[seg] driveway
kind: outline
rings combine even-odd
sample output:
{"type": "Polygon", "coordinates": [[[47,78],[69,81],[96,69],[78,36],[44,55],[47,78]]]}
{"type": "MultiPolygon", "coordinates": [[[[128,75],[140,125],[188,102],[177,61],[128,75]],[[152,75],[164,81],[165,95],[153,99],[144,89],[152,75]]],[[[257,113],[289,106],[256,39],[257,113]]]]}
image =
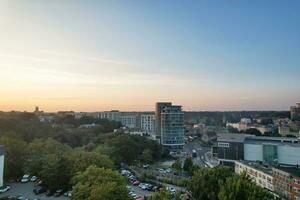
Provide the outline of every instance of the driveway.
{"type": "Polygon", "coordinates": [[[68,200],[68,198],[63,196],[57,197],[48,197],[44,194],[36,195],[33,193],[34,184],[30,182],[31,183],[12,183],[8,185],[10,185],[10,189],[9,191],[2,194],[0,194],[0,197],[11,196],[9,195],[16,196],[21,195],[26,197],[30,199],[37,198],[38,198],[42,200],[68,200]]]}

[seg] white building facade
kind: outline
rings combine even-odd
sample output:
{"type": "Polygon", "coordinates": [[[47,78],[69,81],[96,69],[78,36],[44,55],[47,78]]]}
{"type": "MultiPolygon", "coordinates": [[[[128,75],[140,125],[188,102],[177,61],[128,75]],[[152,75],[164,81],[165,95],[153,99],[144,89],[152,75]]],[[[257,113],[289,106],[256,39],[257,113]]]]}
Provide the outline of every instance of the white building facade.
{"type": "Polygon", "coordinates": [[[141,123],[141,130],[146,132],[148,134],[152,136],[152,134],[155,138],[155,115],[153,114],[142,114],[140,120],[141,120],[140,125],[141,123]]]}
{"type": "Polygon", "coordinates": [[[258,166],[257,163],[245,162],[235,161],[235,173],[241,175],[244,171],[251,179],[251,180],[261,187],[264,188],[265,188],[271,191],[274,191],[274,186],[273,182],[272,169],[268,168],[262,169],[261,166],[258,166]]]}

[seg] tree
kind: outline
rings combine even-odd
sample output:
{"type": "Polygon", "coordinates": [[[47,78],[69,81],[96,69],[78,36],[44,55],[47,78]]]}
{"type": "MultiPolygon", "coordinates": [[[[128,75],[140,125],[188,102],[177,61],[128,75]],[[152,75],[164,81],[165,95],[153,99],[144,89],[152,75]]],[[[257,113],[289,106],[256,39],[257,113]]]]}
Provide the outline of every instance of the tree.
{"type": "Polygon", "coordinates": [[[149,149],[145,149],[142,153],[142,154],[140,158],[143,163],[151,163],[153,162],[152,151],[149,149]]]}
{"type": "Polygon", "coordinates": [[[266,190],[256,185],[255,183],[251,182],[250,178],[244,174],[240,176],[238,176],[228,177],[225,182],[226,183],[220,182],[220,191],[218,197],[222,200],[238,200],[242,199],[249,200],[254,200],[258,199],[263,200],[270,200],[275,198],[266,190]]]}
{"type": "Polygon", "coordinates": [[[44,165],[47,161],[49,155],[57,155],[70,154],[72,150],[68,145],[64,145],[57,141],[52,139],[36,139],[31,143],[29,144],[28,153],[28,159],[26,163],[25,171],[31,174],[37,175],[38,176],[42,176],[41,172],[42,172],[44,165]]]}
{"type": "Polygon", "coordinates": [[[191,157],[187,157],[184,162],[183,169],[185,171],[189,173],[193,172],[192,171],[193,165],[193,161],[191,157]]]}
{"type": "Polygon", "coordinates": [[[66,188],[68,187],[72,176],[71,172],[72,168],[71,167],[72,165],[70,160],[66,155],[62,154],[50,154],[46,156],[46,159],[44,163],[43,161],[43,166],[40,175],[41,178],[48,187],[49,189],[66,188]]]}
{"type": "Polygon", "coordinates": [[[176,170],[177,171],[181,171],[182,169],[182,163],[180,159],[178,159],[172,164],[172,168],[176,170]]]}
{"type": "Polygon", "coordinates": [[[131,199],[126,188],[126,184],[124,178],[117,172],[113,171],[109,169],[99,168],[95,166],[91,166],[83,172],[78,173],[73,179],[75,186],[71,199],[74,200],[80,200],[84,199],[89,200],[129,200],[131,199]]]}
{"type": "Polygon", "coordinates": [[[27,146],[26,142],[24,142],[22,138],[17,136],[15,133],[8,132],[3,134],[0,138],[0,145],[4,145],[5,151],[4,172],[4,176],[5,180],[17,179],[21,177],[24,173],[23,168],[24,168],[24,164],[27,157],[27,146]]]}
{"type": "Polygon", "coordinates": [[[233,172],[227,167],[217,167],[211,169],[203,168],[195,172],[191,180],[188,184],[188,185],[187,189],[192,192],[191,193],[194,199],[209,200],[217,200],[218,198],[218,194],[220,190],[219,186],[219,182],[221,181],[225,182],[226,178],[232,176],[233,172]]]}
{"type": "Polygon", "coordinates": [[[25,170],[29,173],[38,176],[47,184],[50,189],[63,188],[67,187],[71,178],[72,174],[72,166],[71,155],[72,149],[67,145],[62,144],[52,139],[35,139],[29,146],[29,152],[25,170]]]}
{"type": "Polygon", "coordinates": [[[109,168],[113,168],[113,163],[109,158],[107,155],[104,155],[98,152],[88,152],[81,150],[77,150],[72,153],[71,157],[73,165],[72,168],[73,174],[75,174],[78,172],[82,172],[86,170],[89,166],[93,165],[97,167],[102,167],[107,169],[109,168]]]}

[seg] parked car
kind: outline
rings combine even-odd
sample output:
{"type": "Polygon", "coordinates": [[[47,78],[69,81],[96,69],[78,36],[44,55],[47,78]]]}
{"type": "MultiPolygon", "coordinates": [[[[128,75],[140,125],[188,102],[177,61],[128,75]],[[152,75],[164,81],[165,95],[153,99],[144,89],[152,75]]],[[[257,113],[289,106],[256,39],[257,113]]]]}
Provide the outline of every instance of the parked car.
{"type": "Polygon", "coordinates": [[[61,196],[64,192],[63,193],[63,189],[59,189],[55,191],[54,196],[57,197],[61,196]]]}
{"type": "Polygon", "coordinates": [[[30,175],[27,174],[23,175],[23,176],[21,180],[21,183],[25,183],[29,182],[30,178],[30,175]]]}
{"type": "Polygon", "coordinates": [[[11,188],[9,187],[11,186],[8,185],[0,187],[0,193],[2,193],[6,192],[11,188]]]}
{"type": "Polygon", "coordinates": [[[46,196],[54,196],[52,195],[56,192],[52,190],[47,190],[46,192],[46,196]]]}
{"type": "Polygon", "coordinates": [[[133,182],[134,187],[135,186],[137,186],[141,183],[140,182],[136,180],[136,181],[133,182]]]}
{"type": "Polygon", "coordinates": [[[23,196],[18,196],[18,198],[16,199],[21,200],[29,200],[27,197],[23,196]]]}
{"type": "Polygon", "coordinates": [[[47,188],[42,186],[37,186],[37,187],[33,189],[33,191],[36,195],[44,193],[47,191],[47,188]]]}
{"type": "Polygon", "coordinates": [[[31,182],[33,182],[37,181],[38,178],[36,176],[32,176],[30,179],[31,182]]]}
{"type": "Polygon", "coordinates": [[[69,190],[70,191],[66,191],[64,194],[65,197],[71,197],[72,195],[73,190],[69,190]]]}

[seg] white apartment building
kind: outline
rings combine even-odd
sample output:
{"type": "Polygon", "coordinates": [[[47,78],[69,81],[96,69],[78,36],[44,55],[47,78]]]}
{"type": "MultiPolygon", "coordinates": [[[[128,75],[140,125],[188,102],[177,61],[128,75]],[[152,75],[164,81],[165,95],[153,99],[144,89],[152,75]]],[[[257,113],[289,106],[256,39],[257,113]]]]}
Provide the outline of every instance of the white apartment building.
{"type": "Polygon", "coordinates": [[[110,111],[105,111],[100,113],[100,118],[103,119],[107,119],[113,121],[121,121],[121,113],[117,110],[114,110],[110,111]]]}
{"type": "Polygon", "coordinates": [[[141,125],[141,130],[146,132],[146,133],[150,135],[154,135],[155,131],[155,115],[153,114],[142,114],[141,117],[141,123],[140,121],[141,125]]]}
{"type": "Polygon", "coordinates": [[[253,162],[241,161],[235,161],[235,173],[240,175],[244,172],[246,172],[246,174],[250,176],[250,177],[253,181],[254,182],[261,187],[265,188],[271,191],[274,191],[273,177],[272,174],[272,168],[263,167],[263,166],[258,164],[258,163],[253,162]]]}
{"type": "Polygon", "coordinates": [[[121,116],[121,121],[122,125],[128,128],[129,128],[133,129],[137,127],[137,115],[135,114],[126,114],[125,116],[125,114],[121,116]]]}

